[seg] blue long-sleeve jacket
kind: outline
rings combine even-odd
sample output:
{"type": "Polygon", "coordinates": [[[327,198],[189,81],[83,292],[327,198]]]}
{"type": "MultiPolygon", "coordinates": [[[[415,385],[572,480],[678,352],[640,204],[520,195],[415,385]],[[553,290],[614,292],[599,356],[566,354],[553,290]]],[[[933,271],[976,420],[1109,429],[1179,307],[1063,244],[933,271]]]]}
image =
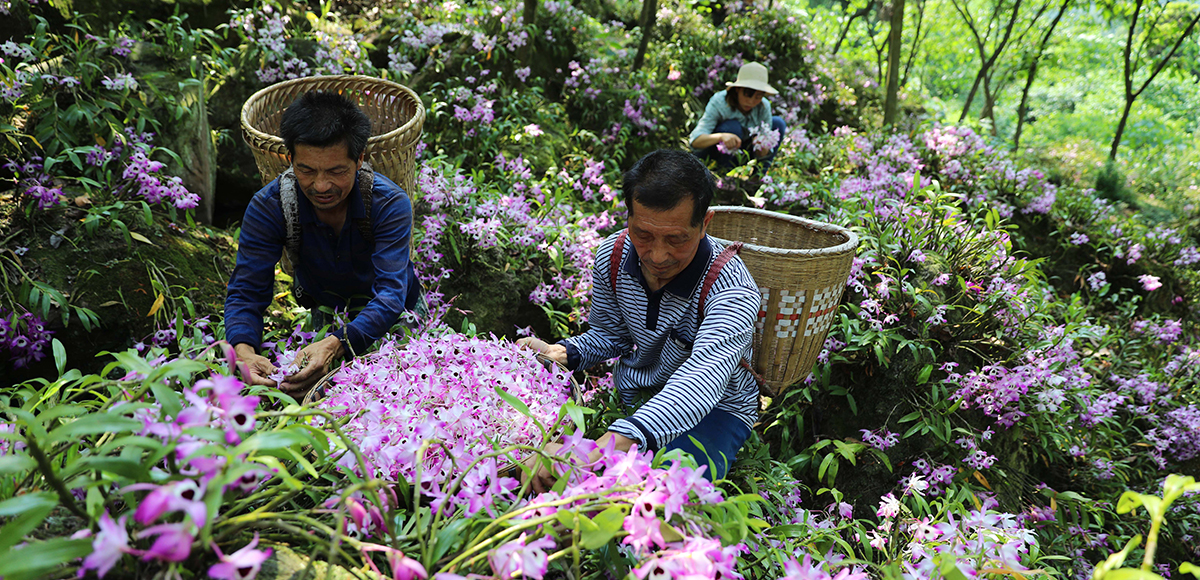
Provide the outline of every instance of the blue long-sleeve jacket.
{"type": "MultiPolygon", "coordinates": [[[[373,243],[365,239],[354,222],[368,217],[356,184],[349,198],[347,218],[340,234],[319,220],[307,198],[297,191],[301,240],[298,263],[294,264],[296,284],[318,303],[333,308],[363,308],[348,325],[332,332],[342,341],[347,353],[359,354],[381,337],[396,323],[403,312],[415,304],[419,293],[419,284],[410,257],[410,241],[412,229],[412,205],[406,193],[390,179],[376,173],[373,186],[371,219],[373,243]]],[[[228,285],[225,306],[226,339],[232,344],[246,343],[257,349],[261,345],[264,313],[272,299],[275,266],[279,261],[286,242],[286,227],[280,203],[279,182],[277,178],[257,193],[246,210],[241,229],[235,269],[228,285]]]]}

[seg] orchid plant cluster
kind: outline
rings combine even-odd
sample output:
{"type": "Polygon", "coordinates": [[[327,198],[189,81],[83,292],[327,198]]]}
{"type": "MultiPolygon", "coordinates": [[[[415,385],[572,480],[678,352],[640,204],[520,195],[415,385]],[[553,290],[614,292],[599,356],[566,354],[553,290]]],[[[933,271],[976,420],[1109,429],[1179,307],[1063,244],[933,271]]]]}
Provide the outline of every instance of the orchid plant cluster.
{"type": "Polygon", "coordinates": [[[90,34],[53,37],[43,34],[26,43],[7,42],[0,45],[0,89],[11,103],[31,112],[29,135],[8,128],[3,131],[13,144],[24,143],[16,156],[3,160],[3,166],[29,201],[40,210],[63,206],[81,192],[95,198],[88,202],[106,203],[118,200],[140,200],[174,210],[196,208],[200,196],[187,190],[180,177],[165,175],[161,160],[175,154],[152,144],[154,133],[145,129],[146,125],[157,126],[145,104],[135,96],[139,85],[129,72],[118,72],[132,52],[134,40],[112,30],[106,38],[90,34]],[[53,68],[38,72],[35,63],[65,57],[76,63],[73,77],[53,68]],[[64,110],[54,101],[60,93],[66,93],[73,104],[64,110]]]}
{"type": "MultiPolygon", "coordinates": [[[[528,299],[551,313],[567,311],[561,329],[577,328],[586,321],[586,304],[591,285],[591,269],[594,253],[605,233],[616,226],[615,212],[599,208],[619,206],[616,191],[609,185],[604,162],[586,158],[536,179],[527,160],[519,156],[511,160],[499,155],[493,162],[500,179],[493,182],[480,182],[459,170],[436,160],[425,163],[418,177],[421,194],[417,211],[427,208],[429,214],[419,218],[422,232],[413,249],[423,283],[432,288],[453,274],[455,264],[461,263],[468,248],[500,248],[508,254],[511,266],[520,268],[532,263],[546,264],[549,278],[534,288],[528,299]],[[589,200],[599,210],[591,215],[580,212],[569,200],[576,195],[589,200]],[[452,252],[453,262],[445,253],[452,252]]],[[[438,292],[429,293],[431,313],[450,308],[438,292]]]]}
{"type": "Polygon", "coordinates": [[[44,358],[49,350],[52,332],[46,329],[45,322],[35,314],[28,312],[20,313],[0,308],[0,352],[17,368],[23,368],[44,358]]]}

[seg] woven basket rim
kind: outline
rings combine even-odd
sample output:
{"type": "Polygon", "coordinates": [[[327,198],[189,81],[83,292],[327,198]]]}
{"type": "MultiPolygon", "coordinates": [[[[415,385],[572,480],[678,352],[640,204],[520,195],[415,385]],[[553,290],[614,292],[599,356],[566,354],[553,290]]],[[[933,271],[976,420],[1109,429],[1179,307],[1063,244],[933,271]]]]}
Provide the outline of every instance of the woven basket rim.
{"type": "Polygon", "coordinates": [[[272,92],[285,90],[295,85],[314,84],[321,82],[353,82],[366,84],[389,85],[409,94],[417,105],[415,114],[399,127],[386,133],[369,137],[368,146],[380,142],[394,139],[413,128],[419,122],[423,125],[425,110],[423,103],[417,94],[409,87],[384,79],[362,75],[327,75],[321,76],[303,77],[280,82],[263,88],[257,91],[248,98],[241,109],[240,120],[244,131],[253,138],[274,144],[283,145],[282,137],[260,131],[249,120],[250,107],[272,92]]]}
{"type": "MultiPolygon", "coordinates": [[[[852,231],[844,227],[778,212],[739,206],[715,206],[710,208],[714,212],[726,214],[746,214],[788,222],[812,230],[828,234],[844,236],[846,241],[837,245],[824,248],[810,248],[794,249],[778,248],[743,242],[743,249],[783,257],[794,256],[813,257],[830,256],[853,253],[859,244],[858,236],[852,231]]],[[[712,236],[723,243],[732,242],[716,236],[712,236]]]]}

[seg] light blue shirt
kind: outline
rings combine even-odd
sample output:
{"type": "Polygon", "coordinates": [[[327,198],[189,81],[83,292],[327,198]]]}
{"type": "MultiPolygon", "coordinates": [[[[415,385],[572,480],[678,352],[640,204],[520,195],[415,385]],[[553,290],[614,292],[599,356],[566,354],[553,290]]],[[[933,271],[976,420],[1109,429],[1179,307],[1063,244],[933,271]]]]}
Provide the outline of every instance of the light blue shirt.
{"type": "Polygon", "coordinates": [[[730,119],[737,120],[746,131],[764,124],[770,125],[772,117],[770,104],[765,98],[753,109],[747,114],[729,107],[726,101],[727,91],[720,91],[712,96],[707,105],[703,116],[691,133],[689,140],[689,145],[701,136],[713,133],[716,127],[720,122],[730,119]]]}

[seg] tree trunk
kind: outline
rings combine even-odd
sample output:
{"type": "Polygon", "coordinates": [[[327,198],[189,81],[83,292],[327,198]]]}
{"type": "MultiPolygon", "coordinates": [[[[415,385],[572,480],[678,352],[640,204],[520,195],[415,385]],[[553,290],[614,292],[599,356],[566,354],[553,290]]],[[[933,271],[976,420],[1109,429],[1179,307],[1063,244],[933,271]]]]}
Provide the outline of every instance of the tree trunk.
{"type": "Polygon", "coordinates": [[[900,57],[902,46],[902,37],[904,14],[905,0],[892,0],[892,10],[890,24],[889,37],[887,79],[884,118],[885,127],[895,123],[897,115],[900,65],[900,57]]]}
{"type": "Polygon", "coordinates": [[[644,0],[642,10],[640,26],[642,30],[642,35],[636,55],[633,64],[633,71],[637,71],[642,67],[650,39],[652,35],[656,20],[657,4],[657,0],[644,0]]]}
{"type": "Polygon", "coordinates": [[[538,5],[538,0],[524,0],[524,8],[522,17],[524,29],[530,32],[529,37],[526,43],[519,52],[518,57],[521,62],[525,63],[529,63],[531,59],[535,39],[532,33],[532,27],[536,21],[538,5]]]}
{"type": "Polygon", "coordinates": [[[524,25],[528,27],[534,24],[536,19],[538,4],[538,0],[524,0],[523,21],[524,25]]]}
{"type": "Polygon", "coordinates": [[[1018,148],[1024,122],[1028,112],[1028,100],[1030,91],[1036,75],[1040,59],[1044,54],[1049,41],[1072,0],[1064,0],[1058,12],[1048,28],[1041,41],[1030,65],[1025,85],[1022,90],[1022,95],[1017,110],[1017,122],[1013,139],[1013,151],[1018,148]]]}
{"type": "Polygon", "coordinates": [[[985,71],[982,68],[977,74],[960,115],[959,122],[962,122],[968,115],[981,82],[985,71]]]}
{"type": "Polygon", "coordinates": [[[1109,159],[1115,162],[1118,150],[1134,100],[1134,98],[1127,98],[1124,107],[1123,112],[1118,124],[1110,149],[1109,159]]]}
{"type": "Polygon", "coordinates": [[[1040,52],[1039,52],[1030,65],[1025,85],[1022,90],[1022,94],[1020,102],[1017,109],[1017,122],[1014,133],[1013,140],[1013,150],[1018,148],[1024,122],[1028,112],[1028,102],[1030,90],[1036,76],[1040,52]]]}
{"type": "Polygon", "coordinates": [[[991,131],[994,136],[996,131],[994,115],[995,101],[995,95],[991,89],[990,84],[990,80],[986,75],[983,81],[984,103],[982,111],[981,109],[980,119],[989,119],[991,122],[991,131]]]}
{"type": "MultiPolygon", "coordinates": [[[[1140,95],[1153,81],[1175,54],[1185,39],[1190,36],[1200,19],[1199,11],[1176,40],[1170,51],[1160,60],[1138,89],[1133,89],[1133,77],[1136,71],[1131,61],[1131,50],[1137,24],[1144,0],[1137,0],[1136,7],[1129,26],[1126,44],[1123,51],[1124,65],[1125,105],[1123,113],[1118,125],[1110,150],[1109,159],[1114,162],[1133,103],[1140,95]]],[[[1150,35],[1150,30],[1143,30],[1146,36],[1150,35]]],[[[1153,23],[1149,28],[1153,29],[1153,23]]]]}

